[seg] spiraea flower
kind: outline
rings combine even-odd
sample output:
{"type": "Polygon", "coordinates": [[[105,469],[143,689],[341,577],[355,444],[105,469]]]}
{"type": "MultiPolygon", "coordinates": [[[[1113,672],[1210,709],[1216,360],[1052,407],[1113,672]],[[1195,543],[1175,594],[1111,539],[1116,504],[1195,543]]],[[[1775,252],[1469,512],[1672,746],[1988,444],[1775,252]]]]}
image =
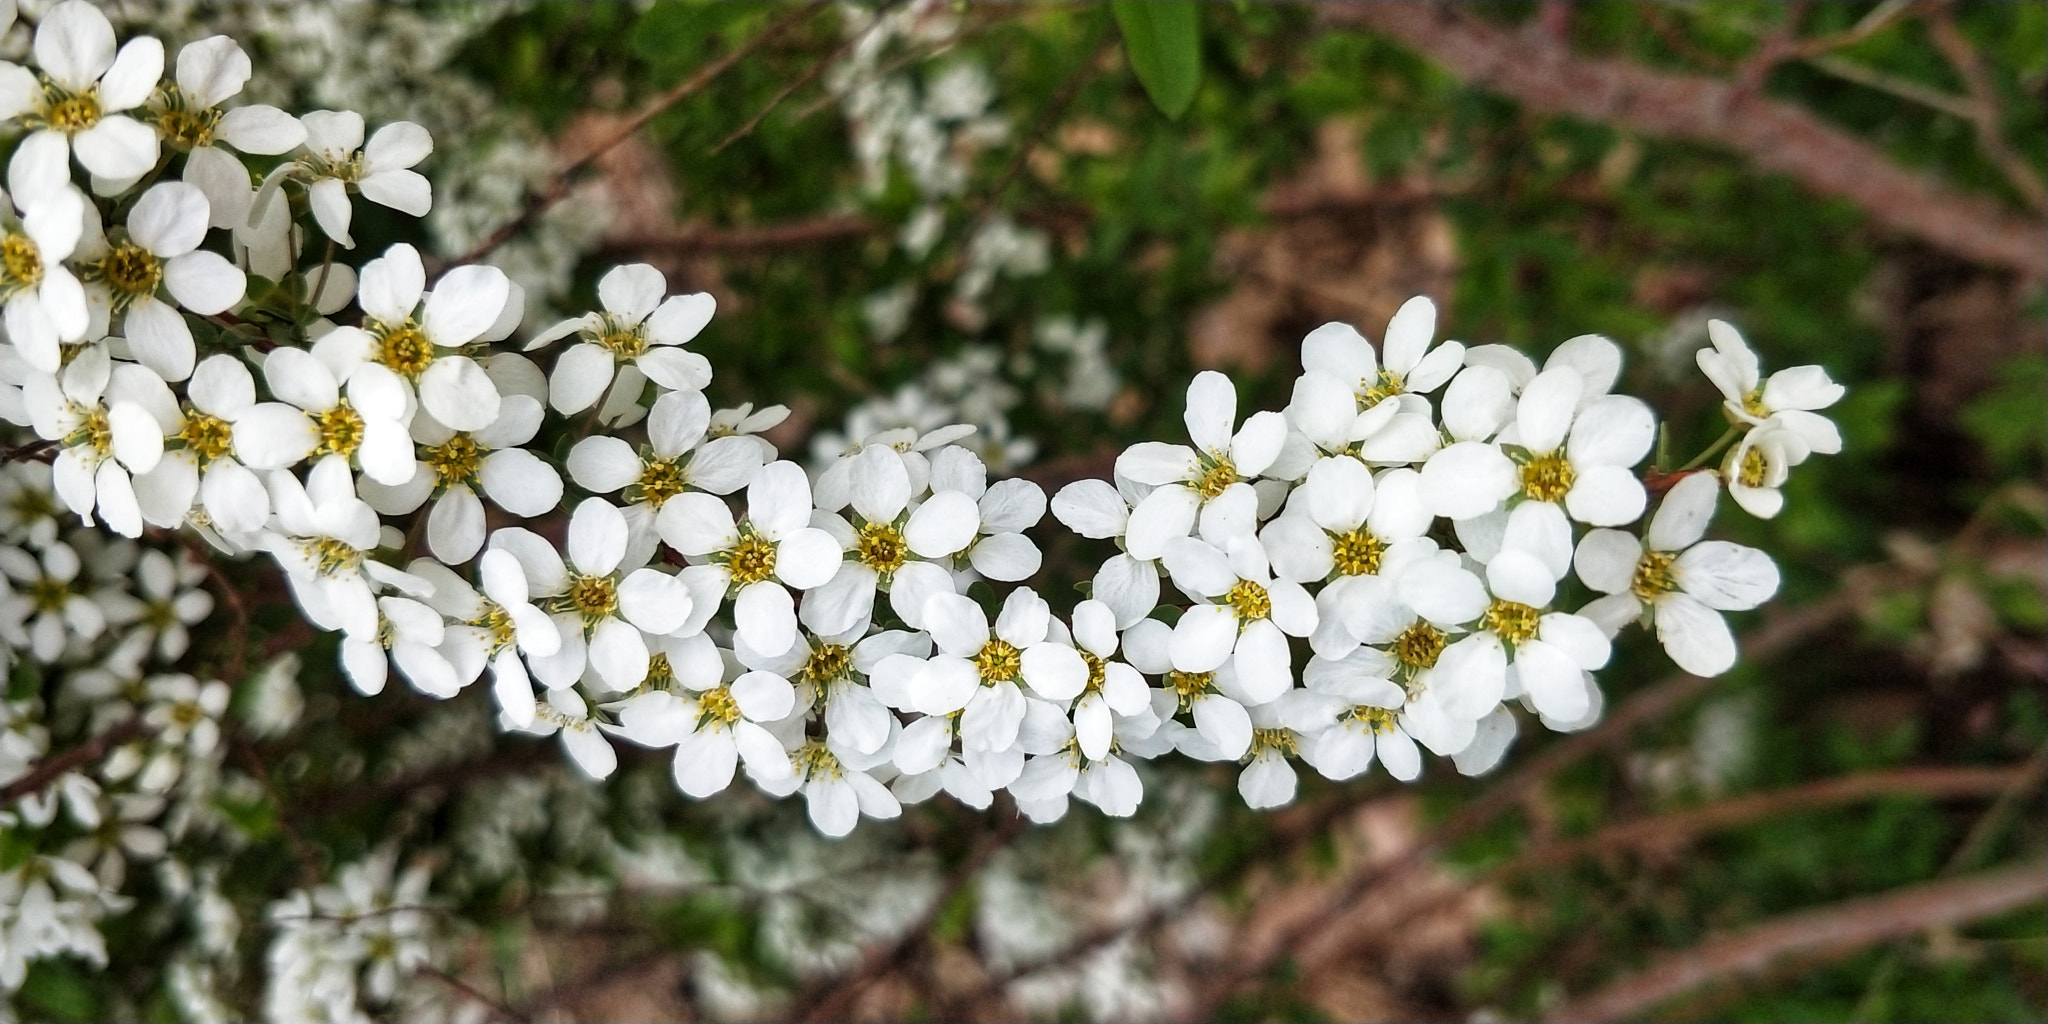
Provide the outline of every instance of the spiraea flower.
{"type": "Polygon", "coordinates": [[[161,289],[185,310],[204,316],[221,313],[243,300],[247,281],[242,271],[220,254],[199,248],[208,230],[210,214],[206,197],[198,188],[181,182],[163,182],[144,192],[128,215],[125,227],[106,238],[96,229],[86,232],[73,256],[83,266],[88,300],[108,317],[118,316],[131,356],[170,381],[182,381],[191,374],[197,354],[190,329],[177,309],[157,296],[161,289]]]}
{"type": "Polygon", "coordinates": [[[1026,587],[1010,592],[992,629],[985,612],[969,598],[949,592],[929,597],[922,620],[939,650],[909,683],[913,710],[936,716],[960,712],[960,738],[965,747],[1000,751],[1012,746],[1025,717],[1025,687],[1047,700],[1068,701],[1084,692],[1089,669],[1077,650],[1050,637],[1050,611],[1044,600],[1026,587]]]}
{"type": "Polygon", "coordinates": [[[705,564],[684,570],[683,578],[706,602],[698,613],[708,615],[731,593],[738,642],[766,657],[785,654],[798,640],[796,605],[790,591],[805,591],[824,585],[837,573],[844,553],[830,533],[810,526],[812,508],[809,480],[797,464],[781,460],[760,469],[747,488],[747,515],[736,523],[726,503],[713,495],[695,492],[680,494],[665,504],[656,525],[664,542],[686,557],[710,559],[705,564]]]}
{"type": "MultiPolygon", "coordinates": [[[[955,592],[952,576],[943,566],[919,558],[917,548],[940,550],[963,535],[962,519],[970,513],[953,500],[940,504],[939,514],[922,517],[916,532],[910,528],[914,490],[906,459],[890,447],[872,443],[851,460],[850,471],[852,522],[833,516],[819,517],[818,524],[835,532],[847,557],[830,581],[808,594],[799,614],[804,625],[821,634],[844,633],[871,619],[876,591],[887,591],[894,612],[913,628],[920,624],[929,596],[955,592]],[[911,533],[918,532],[918,544],[912,545],[911,533]]],[[[965,536],[972,538],[973,523],[966,523],[965,536]]]]}
{"type": "Polygon", "coordinates": [[[339,375],[314,354],[297,348],[279,348],[269,353],[262,364],[265,381],[277,401],[258,403],[233,421],[233,451],[244,464],[259,470],[285,469],[308,459],[356,466],[377,483],[395,486],[407,483],[419,469],[407,424],[411,404],[404,381],[377,363],[360,365],[348,374],[345,395],[339,375]]]}
{"type": "Polygon", "coordinates": [[[1199,526],[1200,536],[1216,545],[1250,532],[1255,524],[1258,500],[1249,482],[1265,470],[1279,454],[1287,434],[1284,417],[1272,412],[1255,413],[1238,429],[1235,386],[1225,375],[1205,370],[1189,385],[1185,422],[1195,447],[1147,441],[1126,450],[1117,460],[1116,474],[1156,488],[1132,509],[1125,533],[1126,552],[1138,559],[1158,559],[1172,539],[1187,536],[1199,526]]]}
{"type": "Polygon", "coordinates": [[[70,177],[69,162],[73,155],[96,178],[118,191],[153,169],[160,155],[156,131],[125,113],[144,104],[155,90],[165,65],[162,42],[147,36],[131,39],[117,51],[113,26],[98,8],[82,0],[67,0],[51,8],[37,27],[32,49],[39,73],[0,61],[0,120],[18,120],[31,131],[11,159],[23,168],[17,173],[10,169],[10,186],[36,193],[64,186],[70,177]]]}
{"type": "Polygon", "coordinates": [[[327,237],[346,248],[353,248],[351,190],[374,202],[418,218],[425,216],[432,206],[431,183],[412,168],[433,152],[432,138],[422,126],[404,120],[383,126],[364,144],[365,123],[359,112],[313,110],[298,119],[304,130],[304,154],[274,170],[252,203],[251,222],[263,218],[285,180],[303,183],[313,218],[327,237]]]}
{"type": "Polygon", "coordinates": [[[223,106],[241,92],[254,71],[248,54],[230,37],[216,35],[189,43],[178,53],[173,81],[160,86],[146,110],[164,144],[186,155],[183,179],[203,191],[208,199],[213,229],[235,228],[247,222],[254,194],[246,166],[223,146],[245,153],[266,156],[286,153],[304,143],[307,132],[296,118],[274,106],[259,104],[227,108],[223,106]]]}
{"type": "Polygon", "coordinates": [[[502,271],[490,266],[460,266],[443,275],[422,306],[427,276],[416,248],[400,242],[361,270],[358,300],[366,315],[362,328],[340,327],[320,338],[313,352],[346,379],[362,363],[373,363],[387,369],[417,393],[419,406],[452,431],[479,431],[499,418],[500,393],[481,365],[458,351],[486,333],[501,318],[512,295],[512,284],[502,271]]]}
{"type": "Polygon", "coordinates": [[[707,326],[717,306],[708,292],[668,297],[665,277],[651,265],[636,264],[615,268],[599,282],[599,297],[605,310],[563,322],[538,336],[528,347],[537,347],[575,334],[579,340],[561,353],[551,377],[550,404],[562,414],[576,414],[595,405],[611,386],[617,366],[629,364],[658,385],[675,391],[700,391],[711,377],[709,364],[701,355],[681,348],[707,326]]]}
{"type": "Polygon", "coordinates": [[[75,251],[83,230],[85,202],[76,189],[67,185],[47,191],[24,205],[19,190],[0,202],[0,214],[0,302],[4,302],[4,322],[9,340],[31,368],[47,373],[56,373],[61,367],[61,345],[81,341],[92,324],[83,287],[64,261],[75,251]]]}
{"type": "Polygon", "coordinates": [[[231,355],[210,355],[195,368],[185,387],[186,407],[180,410],[166,433],[166,451],[157,466],[134,480],[142,517],[152,525],[173,529],[191,518],[195,500],[199,502],[211,527],[228,535],[248,535],[264,527],[269,514],[269,495],[261,479],[234,457],[234,424],[255,405],[255,384],[246,364],[231,355]]]}
{"type": "Polygon", "coordinates": [[[427,414],[414,415],[410,429],[418,445],[419,470],[409,482],[392,488],[367,479],[360,484],[364,498],[383,515],[410,515],[432,496],[434,503],[427,515],[426,540],[434,556],[451,565],[468,562],[485,542],[487,519],[482,493],[495,507],[526,519],[556,510],[563,495],[563,482],[555,468],[525,448],[541,427],[544,410],[535,397],[511,394],[501,401],[497,419],[477,431],[454,431],[427,414]]]}
{"type": "Polygon", "coordinates": [[[175,414],[176,401],[162,379],[145,367],[130,363],[114,364],[103,345],[82,350],[57,377],[38,373],[24,386],[24,400],[39,435],[62,444],[52,465],[53,484],[66,505],[83,519],[96,513],[114,532],[133,538],[141,533],[143,521],[131,473],[146,473],[155,467],[163,454],[165,427],[162,416],[175,414]]]}

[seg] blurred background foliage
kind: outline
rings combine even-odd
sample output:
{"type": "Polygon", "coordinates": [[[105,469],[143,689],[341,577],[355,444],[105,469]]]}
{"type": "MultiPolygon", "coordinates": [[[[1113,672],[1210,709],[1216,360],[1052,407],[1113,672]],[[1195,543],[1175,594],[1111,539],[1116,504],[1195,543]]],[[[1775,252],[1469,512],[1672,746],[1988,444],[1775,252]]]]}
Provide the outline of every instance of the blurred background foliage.
{"type": "MultiPolygon", "coordinates": [[[[1439,335],[1542,353],[1576,333],[1605,333],[1631,354],[1622,387],[1658,407],[1681,459],[1718,435],[1717,395],[1691,363],[1712,315],[1737,322],[1770,368],[1813,361],[1846,383],[1843,455],[1800,468],[1778,520],[1723,515],[1720,534],[1770,550],[1786,571],[1779,602],[1746,618],[1748,658],[1712,686],[1687,685],[1639,632],[1602,675],[1613,719],[1590,738],[1526,734],[1494,777],[1467,780],[1435,766],[1419,786],[1305,781],[1297,808],[1263,816],[1223,798],[1199,827],[1153,796],[1183,782],[1230,794],[1226,768],[1157,768],[1136,831],[1196,830],[1194,893],[1098,940],[1137,943],[1150,970],[1192,994],[1158,1012],[1220,1019],[1381,1020],[1597,1016],[1576,998],[1637,983],[1659,958],[1749,941],[1793,914],[1810,939],[1613,1015],[1670,1020],[2039,1020],[2048,1010],[2048,934],[2040,905],[1818,939],[1867,900],[2039,860],[2048,836],[2039,794],[2048,734],[2043,472],[2048,338],[2041,277],[1894,230],[1880,209],[1758,168],[1759,154],[1531,110],[1345,14],[1302,5],[1237,2],[1195,8],[1198,84],[1183,114],[1168,118],[1133,71],[1110,5],[959,4],[960,36],[938,52],[904,51],[900,70],[926,86],[958,62],[985,68],[1010,137],[975,151],[938,243],[915,254],[896,235],[925,199],[900,165],[871,193],[858,188],[858,158],[822,70],[848,39],[836,9],[742,3],[534,4],[499,19],[462,49],[456,65],[570,153],[772,24],[777,37],[670,108],[592,169],[627,212],[579,269],[570,308],[594,303],[596,276],[616,261],[647,260],[721,303],[699,346],[717,369],[713,403],[789,403],[784,451],[972,346],[992,346],[1025,395],[1008,419],[1039,451],[1016,471],[1048,485],[1102,474],[1125,443],[1180,434],[1181,389],[1197,368],[1229,369],[1249,407],[1282,408],[1305,331],[1338,318],[1376,338],[1401,298],[1423,292],[1439,302],[1439,335]],[[1066,403],[1033,336],[1047,317],[1102,324],[1120,387],[1100,409],[1066,403]],[[951,297],[970,230],[1000,215],[1050,239],[1043,272],[997,280],[974,310],[951,297]],[[900,334],[878,341],[863,304],[905,280],[919,284],[900,334]]],[[[1727,2],[1476,4],[1442,12],[1451,23],[1584,61],[1711,79],[1789,105],[2003,217],[2038,222],[2048,130],[2048,7],[2035,3],[1727,2]]],[[[465,914],[504,922],[475,962],[510,1004],[597,1018],[717,1012],[680,975],[715,968],[730,983],[789,993],[767,1013],[887,1019],[1011,1018],[1001,985],[1016,969],[983,949],[975,874],[998,846],[1022,874],[1086,880],[1112,901],[1118,881],[1096,869],[1126,835],[1086,808],[1046,830],[939,801],[856,835],[881,878],[909,863],[956,881],[915,928],[822,975],[773,952],[777,931],[825,926],[719,889],[639,897],[587,916],[535,916],[532,893],[510,883],[464,894],[465,914]],[[565,993],[514,979],[548,935],[590,966],[565,993]]],[[[461,828],[463,779],[557,769],[556,752],[527,742],[471,760],[451,749],[426,795],[319,754],[404,730],[426,702],[395,692],[364,700],[309,691],[304,761],[273,768],[311,794],[297,808],[305,840],[343,860],[394,834],[432,836],[461,828]]],[[[718,838],[801,812],[678,798],[657,759],[616,779],[606,812],[669,832],[718,878],[739,870],[718,838]]],[[[1082,579],[1102,549],[1046,529],[1047,580],[1082,579]]],[[[570,872],[597,852],[553,841],[542,827],[522,855],[570,872]]],[[[25,996],[64,1016],[69,982],[47,970],[25,996]]],[[[560,777],[540,775],[517,794],[545,821],[560,777]]],[[[257,633],[302,639],[279,608],[257,606],[257,633]]],[[[277,829],[277,806],[256,793],[245,811],[257,835],[277,829]]]]}

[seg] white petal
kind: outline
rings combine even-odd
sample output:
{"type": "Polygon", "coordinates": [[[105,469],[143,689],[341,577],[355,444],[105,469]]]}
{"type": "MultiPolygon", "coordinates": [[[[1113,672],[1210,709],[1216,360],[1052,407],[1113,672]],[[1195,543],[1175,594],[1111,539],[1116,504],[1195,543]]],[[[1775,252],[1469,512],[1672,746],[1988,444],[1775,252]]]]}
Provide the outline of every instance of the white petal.
{"type": "Polygon", "coordinates": [[[1050,507],[1055,518],[1079,535],[1090,539],[1104,539],[1122,534],[1128,510],[1123,500],[1114,487],[1104,480],[1080,480],[1062,488],[1051,500],[1050,507]]]}
{"type": "Polygon", "coordinates": [[[499,415],[501,399],[494,383],[475,361],[467,357],[444,357],[431,363],[417,382],[420,404],[438,421],[456,431],[474,431],[488,427],[499,415]]]}
{"type": "Polygon", "coordinates": [[[702,730],[689,734],[677,744],[672,771],[679,790],[689,796],[701,799],[721,792],[729,786],[737,768],[738,750],[731,733],[723,730],[702,730]]]}
{"type": "Polygon", "coordinates": [[[1253,725],[1244,708],[1235,701],[1216,695],[1208,695],[1196,698],[1191,704],[1196,729],[1203,737],[1216,746],[1226,760],[1235,760],[1248,750],[1253,736],[1253,725]]]}
{"type": "Polygon", "coordinates": [[[1505,600],[1541,608],[1548,604],[1555,592],[1556,578],[1538,557],[1525,551],[1509,549],[1503,551],[1487,565],[1487,584],[1494,594],[1505,600]]]}
{"type": "Polygon", "coordinates": [[[764,655],[777,656],[790,650],[797,640],[797,622],[794,602],[787,590],[778,583],[764,580],[753,583],[741,589],[734,603],[734,619],[740,639],[750,648],[764,655]]]}
{"type": "Polygon", "coordinates": [[[641,568],[631,572],[620,582],[617,589],[620,612],[628,621],[655,635],[669,634],[679,629],[690,616],[693,609],[693,600],[689,592],[677,577],[653,568],[641,568]]]}
{"type": "Polygon", "coordinates": [[[468,561],[481,547],[485,538],[485,516],[482,503],[470,488],[459,485],[446,493],[433,506],[427,521],[429,548],[439,560],[450,565],[458,565],[468,561]]]}
{"type": "Polygon", "coordinates": [[[545,514],[558,506],[563,493],[562,479],[553,467],[524,449],[511,448],[492,452],[481,461],[479,480],[485,492],[498,507],[516,516],[527,517],[545,514]]]}
{"type": "Polygon", "coordinates": [[[1196,447],[1204,451],[1221,453],[1229,451],[1233,428],[1236,421],[1236,393],[1234,385],[1228,377],[1216,371],[1209,370],[1198,373],[1188,387],[1184,422],[1196,447]]]}
{"type": "Polygon", "coordinates": [[[1574,423],[1566,453],[1575,466],[1633,466],[1649,454],[1656,433],[1654,416],[1647,405],[1633,397],[1610,395],[1595,400],[1582,411],[1574,423]]]}
{"type": "Polygon", "coordinates": [[[1757,549],[1722,541],[1709,541],[1695,545],[1679,556],[1673,567],[1675,581],[1683,591],[1710,608],[1723,611],[1737,611],[1755,608],[1775,594],[1781,581],[1779,571],[1768,555],[1757,549]]]}
{"type": "Polygon", "coordinates": [[[1127,524],[1126,549],[1132,557],[1147,560],[1159,558],[1173,540],[1187,537],[1195,525],[1200,505],[1199,496],[1191,489],[1176,484],[1157,488],[1133,509],[1127,524]]]}
{"type": "Polygon", "coordinates": [[[1548,454],[1563,446],[1584,388],[1584,381],[1576,371],[1566,366],[1545,369],[1524,388],[1517,410],[1516,431],[1522,445],[1535,454],[1548,454]]]}
{"type": "Polygon", "coordinates": [[[1467,441],[1454,443],[1431,455],[1421,471],[1421,494],[1434,514],[1454,519],[1469,519],[1485,514],[1518,489],[1519,481],[1515,464],[1494,444],[1467,441]]]}
{"type": "Polygon", "coordinates": [[[550,378],[549,404],[559,413],[571,415],[584,411],[594,404],[612,382],[615,362],[610,352],[594,344],[576,344],[563,351],[557,360],[550,378]]]}
{"type": "Polygon", "coordinates": [[[958,552],[972,542],[979,527],[979,516],[976,501],[960,491],[941,491],[933,494],[910,515],[904,530],[904,539],[912,551],[925,558],[942,558],[958,552]]]}
{"type": "Polygon", "coordinates": [[[1574,567],[1580,580],[1595,590],[1607,594],[1618,594],[1627,591],[1631,585],[1636,567],[1642,555],[1642,544],[1632,535],[1618,530],[1600,529],[1591,531],[1581,540],[1574,557],[1574,567]]]}
{"type": "Polygon", "coordinates": [[[1197,605],[1187,610],[1173,629],[1173,643],[1170,655],[1173,667],[1183,672],[1208,672],[1221,667],[1230,656],[1238,638],[1238,620],[1230,607],[1214,605],[1197,605]]]}
{"type": "Polygon", "coordinates": [[[1736,644],[1724,618],[1711,608],[1686,594],[1665,594],[1656,601],[1654,619],[1658,637],[1673,662],[1686,672],[1705,677],[1717,676],[1733,667],[1737,658],[1736,644]]]}
{"type": "Polygon", "coordinates": [[[1715,509],[1719,494],[1719,478],[1711,472],[1697,472],[1686,475],[1668,490],[1650,524],[1647,540],[1651,550],[1669,552],[1680,551],[1698,542],[1703,535],[1715,509]]]}
{"type": "Polygon", "coordinates": [[[471,265],[455,267],[440,278],[426,303],[421,326],[436,346],[459,347],[477,338],[496,321],[510,297],[511,284],[503,271],[491,266],[471,265]]]}
{"type": "Polygon", "coordinates": [[[1430,561],[1413,566],[1401,576],[1398,584],[1400,599],[1422,617],[1435,623],[1446,625],[1467,623],[1479,617],[1488,604],[1486,589],[1477,577],[1462,568],[1437,561],[1430,561]]]}
{"type": "Polygon", "coordinates": [[[625,551],[627,540],[627,524],[617,508],[600,498],[588,498],[578,505],[572,516],[567,535],[569,560],[583,574],[608,575],[618,567],[625,551]]]}
{"type": "Polygon", "coordinates": [[[1036,694],[1049,700],[1064,701],[1079,695],[1086,686],[1089,674],[1087,666],[1075,649],[1056,643],[1043,643],[1026,649],[1022,656],[1022,672],[1024,680],[1036,694]]]}

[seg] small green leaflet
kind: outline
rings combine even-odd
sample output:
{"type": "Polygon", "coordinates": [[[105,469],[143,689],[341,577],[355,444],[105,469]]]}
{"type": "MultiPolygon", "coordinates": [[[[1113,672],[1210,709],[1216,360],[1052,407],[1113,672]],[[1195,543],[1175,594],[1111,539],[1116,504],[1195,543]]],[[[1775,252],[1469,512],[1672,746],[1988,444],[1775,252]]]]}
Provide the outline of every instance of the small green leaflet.
{"type": "Polygon", "coordinates": [[[1190,107],[1201,78],[1201,59],[1198,3],[1191,0],[1117,0],[1111,5],[1123,38],[1124,48],[1133,69],[1157,107],[1171,119],[1177,119],[1190,107]]]}

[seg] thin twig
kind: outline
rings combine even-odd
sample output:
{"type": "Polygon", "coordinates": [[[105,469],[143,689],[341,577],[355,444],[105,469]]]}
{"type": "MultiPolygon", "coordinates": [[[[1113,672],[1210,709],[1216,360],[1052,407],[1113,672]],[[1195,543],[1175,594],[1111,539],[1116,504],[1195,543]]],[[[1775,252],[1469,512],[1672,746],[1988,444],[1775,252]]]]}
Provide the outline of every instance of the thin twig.
{"type": "Polygon", "coordinates": [[[38,792],[66,773],[100,760],[114,747],[152,732],[139,715],[125,720],[75,747],[47,758],[37,764],[30,772],[0,788],[0,805],[10,804],[17,798],[38,792]]]}
{"type": "Polygon", "coordinates": [[[0,450],[0,462],[31,461],[49,461],[61,441],[40,439],[5,448],[0,450]]]}
{"type": "Polygon", "coordinates": [[[2037,171],[2012,150],[2004,135],[2004,110],[1981,54],[1955,23],[1952,10],[1945,6],[1928,23],[1931,40],[1964,82],[1970,96],[1971,120],[1977,129],[1979,144],[1986,158],[2003,173],[2014,189],[2028,205],[2037,211],[2048,210],[2048,190],[2037,171]]]}
{"type": "Polygon", "coordinates": [[[1057,93],[1042,110],[1018,145],[1004,172],[983,195],[971,219],[977,225],[985,222],[993,213],[1005,193],[1021,174],[1031,153],[1063,116],[1081,89],[1100,69],[1113,38],[1109,31],[1110,19],[1104,16],[1083,60],[1069,75],[1057,93]]]}
{"type": "Polygon", "coordinates": [[[763,226],[725,229],[692,228],[670,233],[621,236],[608,240],[602,250],[604,254],[681,257],[707,252],[742,252],[787,249],[863,238],[881,229],[882,225],[863,216],[826,216],[763,226]]]}
{"type": "Polygon", "coordinates": [[[474,263],[516,235],[535,219],[567,195],[576,176],[584,169],[631,137],[656,117],[684,99],[702,90],[718,77],[791,26],[826,8],[822,5],[798,4],[762,31],[701,68],[692,76],[653,99],[611,133],[557,171],[543,190],[531,194],[521,212],[453,262],[457,264],[474,263]]]}
{"type": "Polygon", "coordinates": [[[746,122],[714,146],[708,153],[715,156],[742,138],[752,134],[765,119],[794,93],[821,77],[835,61],[871,35],[883,23],[880,15],[897,1],[890,0],[877,6],[873,12],[873,19],[867,28],[847,38],[813,64],[807,71],[780,90],[746,122]]]}
{"type": "Polygon", "coordinates": [[[1935,881],[1790,914],[1710,938],[1689,949],[1659,957],[1643,970],[1627,976],[1593,993],[1550,1009],[1544,1020],[1590,1022],[1641,1018],[1647,1011],[1671,999],[1715,981],[1762,971],[1783,957],[1794,954],[1840,954],[1895,937],[1946,926],[1956,926],[2027,906],[2048,897],[2048,861],[2036,860],[1961,878],[1935,881]]]}
{"type": "Polygon", "coordinates": [[[452,988],[491,1011],[499,1018],[521,1024],[530,1024],[531,1019],[501,1001],[491,998],[460,979],[430,964],[422,964],[418,969],[419,973],[435,979],[452,988]]]}

